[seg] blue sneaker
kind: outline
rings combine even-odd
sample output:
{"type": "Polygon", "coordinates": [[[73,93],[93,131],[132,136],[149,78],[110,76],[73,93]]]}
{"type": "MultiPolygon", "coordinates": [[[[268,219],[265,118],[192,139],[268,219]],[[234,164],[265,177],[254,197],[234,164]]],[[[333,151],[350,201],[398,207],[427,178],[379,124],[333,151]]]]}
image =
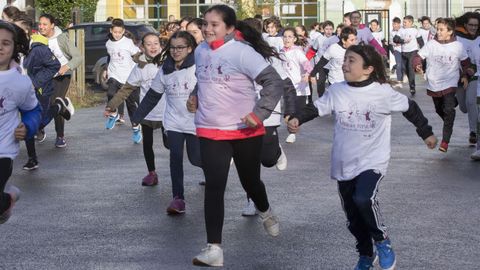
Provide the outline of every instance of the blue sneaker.
{"type": "Polygon", "coordinates": [[[142,143],[141,142],[143,138],[141,131],[141,126],[139,125],[135,127],[132,127],[133,132],[132,137],[133,142],[136,144],[142,143]]]}
{"type": "Polygon", "coordinates": [[[67,146],[66,141],[64,138],[65,137],[57,137],[56,139],[55,146],[58,148],[65,148],[67,146]]]}
{"type": "Polygon", "coordinates": [[[357,264],[354,270],[370,270],[374,269],[374,266],[373,266],[378,260],[378,256],[375,254],[374,253],[372,257],[366,256],[360,256],[357,264]]]}
{"type": "Polygon", "coordinates": [[[109,115],[105,124],[105,128],[108,130],[112,129],[114,128],[117,121],[120,117],[121,116],[117,113],[113,114],[111,114],[109,115]]]}
{"type": "Polygon", "coordinates": [[[375,244],[379,258],[379,262],[381,269],[386,270],[393,270],[395,267],[396,261],[395,254],[391,246],[391,243],[389,239],[386,239],[380,242],[376,242],[375,244]]]}

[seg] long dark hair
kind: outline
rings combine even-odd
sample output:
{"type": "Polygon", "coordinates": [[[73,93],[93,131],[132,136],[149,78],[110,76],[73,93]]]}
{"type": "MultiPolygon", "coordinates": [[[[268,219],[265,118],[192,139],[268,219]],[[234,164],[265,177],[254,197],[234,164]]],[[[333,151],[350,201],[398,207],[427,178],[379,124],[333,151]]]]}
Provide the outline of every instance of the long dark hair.
{"type": "Polygon", "coordinates": [[[382,84],[387,82],[387,78],[385,68],[382,57],[376,50],[373,46],[369,45],[351,45],[346,51],[347,54],[350,51],[355,53],[361,56],[363,60],[363,68],[365,69],[372,65],[374,71],[370,74],[370,78],[374,81],[382,84]]]}
{"type": "Polygon", "coordinates": [[[197,44],[194,37],[189,33],[186,31],[177,31],[172,34],[167,43],[165,47],[160,54],[156,56],[153,60],[153,62],[157,64],[158,66],[162,65],[167,58],[167,57],[171,57],[170,51],[171,43],[172,39],[181,38],[183,38],[186,42],[188,47],[192,48],[192,52],[190,53],[194,53],[197,44]]]}
{"type": "Polygon", "coordinates": [[[258,53],[264,58],[269,61],[271,57],[276,57],[280,59],[279,53],[276,50],[269,46],[260,33],[252,27],[246,23],[242,21],[237,21],[235,11],[230,7],[226,5],[214,5],[207,10],[204,14],[214,11],[221,15],[222,18],[227,27],[233,27],[242,33],[245,41],[258,53]]]}
{"type": "Polygon", "coordinates": [[[0,29],[2,29],[6,30],[12,34],[12,36],[14,44],[14,50],[11,57],[15,62],[20,63],[21,54],[27,55],[28,54],[29,42],[24,32],[21,28],[14,24],[3,21],[0,20],[0,29]]]}

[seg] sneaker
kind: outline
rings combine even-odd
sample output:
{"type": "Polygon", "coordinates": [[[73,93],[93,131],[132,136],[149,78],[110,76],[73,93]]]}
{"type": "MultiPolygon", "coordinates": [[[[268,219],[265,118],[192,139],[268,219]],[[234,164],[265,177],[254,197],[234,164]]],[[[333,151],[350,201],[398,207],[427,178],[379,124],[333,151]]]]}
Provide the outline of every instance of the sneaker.
{"type": "Polygon", "coordinates": [[[60,148],[65,148],[67,146],[66,141],[64,138],[65,137],[58,137],[56,138],[55,147],[60,148]]]}
{"type": "Polygon", "coordinates": [[[398,89],[402,89],[403,87],[403,83],[399,81],[397,81],[393,84],[393,88],[398,89]]]}
{"type": "Polygon", "coordinates": [[[374,268],[374,264],[376,264],[378,260],[378,257],[375,253],[372,257],[366,256],[360,256],[356,266],[354,269],[355,270],[373,270],[374,268]]]}
{"type": "Polygon", "coordinates": [[[193,261],[193,265],[200,266],[207,266],[222,267],[223,265],[223,251],[219,244],[207,244],[207,247],[203,249],[202,250],[198,255],[194,257],[193,261]]]}
{"type": "Polygon", "coordinates": [[[11,198],[10,205],[10,206],[5,212],[0,215],[0,224],[7,222],[10,217],[12,213],[12,210],[16,202],[19,200],[21,191],[16,187],[12,185],[8,185],[4,190],[4,192],[9,194],[11,198]]]}
{"type": "Polygon", "coordinates": [[[155,171],[150,171],[142,180],[142,186],[154,186],[158,184],[158,177],[155,171]]]}
{"type": "Polygon", "coordinates": [[[480,160],[480,149],[479,149],[470,155],[471,159],[476,160],[480,160]]]}
{"type": "Polygon", "coordinates": [[[288,135],[286,139],[286,142],[289,143],[294,143],[296,140],[296,135],[292,133],[288,135]]]}
{"type": "Polygon", "coordinates": [[[448,148],[448,144],[447,142],[442,140],[441,145],[440,143],[439,151],[443,152],[447,152],[448,148]]]}
{"type": "Polygon", "coordinates": [[[474,132],[470,132],[469,137],[469,143],[473,145],[475,145],[477,142],[477,134],[474,132]]]}
{"type": "Polygon", "coordinates": [[[115,121],[119,124],[125,124],[124,115],[120,115],[118,119],[115,121]]]}
{"type": "Polygon", "coordinates": [[[72,116],[73,116],[75,112],[73,104],[69,98],[67,97],[64,98],[58,97],[55,100],[55,102],[61,106],[61,109],[59,113],[66,121],[70,120],[72,116]]]}
{"type": "Polygon", "coordinates": [[[118,113],[113,113],[109,115],[106,121],[105,126],[106,129],[109,130],[114,128],[116,123],[119,118],[120,117],[118,113]]]}
{"type": "Polygon", "coordinates": [[[277,169],[281,171],[286,170],[287,166],[287,158],[281,145],[279,145],[281,152],[281,154],[277,161],[276,165],[277,169]]]}
{"type": "Polygon", "coordinates": [[[379,259],[379,263],[382,270],[393,270],[395,267],[396,261],[395,254],[392,248],[391,247],[391,243],[389,239],[387,239],[380,242],[376,242],[375,244],[379,259]]]}
{"type": "Polygon", "coordinates": [[[416,90],[414,89],[410,89],[410,93],[412,97],[413,96],[416,94],[416,90]]]}
{"type": "Polygon", "coordinates": [[[181,214],[185,213],[185,201],[182,199],[178,198],[178,196],[176,196],[171,202],[168,208],[167,209],[167,213],[170,215],[174,215],[181,214]]]}
{"type": "Polygon", "coordinates": [[[39,129],[37,132],[36,136],[35,134],[35,140],[40,143],[44,142],[46,138],[46,134],[44,130],[45,129],[39,129]]]}
{"type": "Polygon", "coordinates": [[[38,162],[36,158],[29,158],[27,163],[23,166],[23,169],[29,171],[37,169],[39,166],[38,167],[38,162]]]}
{"type": "Polygon", "coordinates": [[[265,212],[260,212],[259,214],[265,230],[266,230],[269,235],[274,236],[274,237],[279,235],[279,222],[277,217],[273,215],[271,208],[270,208],[265,212]]]}
{"type": "Polygon", "coordinates": [[[135,127],[132,127],[133,132],[132,137],[133,142],[136,144],[140,144],[143,138],[141,130],[141,126],[139,125],[135,127]]]}
{"type": "Polygon", "coordinates": [[[254,203],[251,199],[248,199],[246,205],[242,211],[242,216],[253,216],[257,215],[257,210],[254,203]]]}

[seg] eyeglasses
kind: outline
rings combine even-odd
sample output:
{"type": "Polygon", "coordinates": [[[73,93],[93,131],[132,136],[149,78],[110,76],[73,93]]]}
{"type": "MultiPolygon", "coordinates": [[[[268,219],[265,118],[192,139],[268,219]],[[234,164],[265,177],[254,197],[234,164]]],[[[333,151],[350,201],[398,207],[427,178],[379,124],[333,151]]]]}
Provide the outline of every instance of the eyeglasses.
{"type": "Polygon", "coordinates": [[[176,47],[170,47],[169,50],[174,52],[175,51],[182,51],[187,48],[189,47],[187,46],[178,46],[176,47]]]}

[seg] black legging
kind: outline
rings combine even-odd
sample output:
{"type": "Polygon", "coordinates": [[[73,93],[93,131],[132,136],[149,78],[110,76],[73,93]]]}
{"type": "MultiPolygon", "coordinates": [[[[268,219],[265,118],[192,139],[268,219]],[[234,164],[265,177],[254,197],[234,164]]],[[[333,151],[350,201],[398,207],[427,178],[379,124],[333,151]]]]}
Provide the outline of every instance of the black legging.
{"type": "Polygon", "coordinates": [[[0,158],[0,214],[1,214],[7,210],[10,206],[10,204],[11,198],[9,194],[3,192],[7,182],[10,177],[12,173],[13,160],[9,158],[0,158]]]}
{"type": "MultiPolygon", "coordinates": [[[[143,143],[143,150],[144,156],[148,170],[149,172],[154,171],[155,171],[156,167],[155,166],[155,155],[153,149],[153,133],[154,129],[150,126],[145,124],[141,124],[142,129],[143,143]]],[[[162,138],[164,146],[168,149],[167,137],[166,137],[163,126],[161,127],[162,133],[162,138]]]]}
{"type": "MultiPolygon", "coordinates": [[[[50,103],[53,105],[55,101],[56,97],[58,97],[65,98],[70,85],[71,77],[70,75],[65,75],[61,76],[58,76],[53,79],[54,94],[50,100],[50,103]]],[[[64,119],[62,116],[58,115],[54,117],[55,126],[56,134],[57,132],[57,137],[64,137],[64,119]]]]}
{"type": "Polygon", "coordinates": [[[230,165],[230,160],[233,157],[242,186],[248,195],[253,201],[259,211],[264,212],[269,209],[269,204],[267,194],[263,183],[260,178],[260,155],[262,146],[263,136],[236,140],[227,140],[217,141],[204,138],[200,138],[200,150],[202,161],[202,166],[205,176],[206,181],[204,206],[205,212],[205,219],[208,243],[221,243],[224,217],[224,196],[230,165]]]}
{"type": "Polygon", "coordinates": [[[266,133],[263,138],[263,141],[261,155],[261,164],[264,166],[269,168],[275,166],[281,154],[281,150],[279,144],[278,134],[277,129],[278,126],[268,126],[264,128],[266,129],[266,133]]]}

